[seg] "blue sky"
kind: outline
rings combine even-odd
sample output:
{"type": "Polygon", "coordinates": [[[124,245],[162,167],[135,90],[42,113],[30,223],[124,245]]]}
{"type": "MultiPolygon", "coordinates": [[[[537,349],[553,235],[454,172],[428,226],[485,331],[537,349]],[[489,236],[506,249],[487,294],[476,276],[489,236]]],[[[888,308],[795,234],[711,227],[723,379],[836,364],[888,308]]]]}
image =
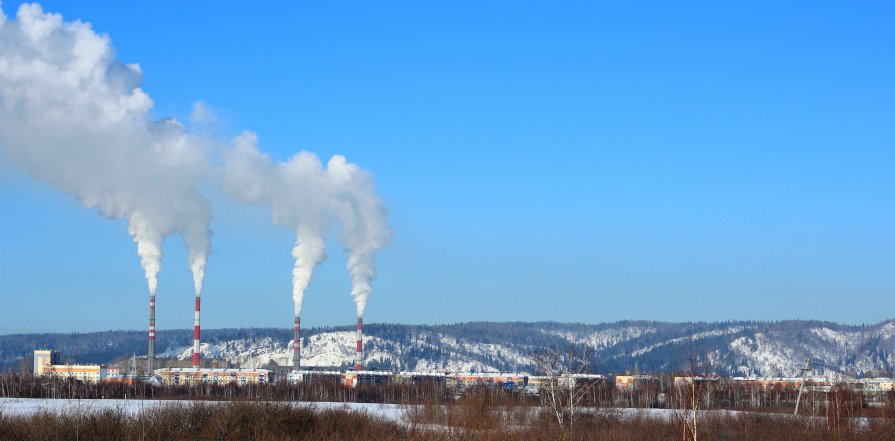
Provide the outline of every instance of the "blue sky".
{"type": "MultiPolygon", "coordinates": [[[[543,320],[597,322],[636,319],[676,321],[815,319],[864,324],[895,317],[895,12],[892,2],[693,2],[685,5],[655,2],[297,2],[259,6],[253,3],[181,2],[64,2],[41,2],[46,10],[91,23],[96,31],[109,34],[121,61],[142,65],[145,91],[155,100],[154,116],[186,119],[193,102],[203,100],[219,114],[218,137],[230,138],[246,128],[258,133],[261,149],[283,161],[304,148],[326,159],[337,153],[371,171],[388,209],[395,240],[378,257],[379,274],[364,319],[369,322],[446,323],[474,320],[543,320]]],[[[148,293],[126,223],[102,218],[67,196],[0,161],[0,301],[0,333],[146,328],[148,293]]],[[[211,185],[203,191],[214,202],[213,241],[203,297],[203,328],[291,325],[290,284],[294,234],[270,224],[266,209],[233,203],[211,185]]],[[[305,326],[349,324],[355,319],[344,255],[334,237],[306,295],[302,317],[305,326]]],[[[167,240],[158,296],[158,327],[186,328],[192,325],[192,285],[180,237],[167,240]]],[[[3,1],[3,13],[12,18],[20,2],[3,1]]]]}

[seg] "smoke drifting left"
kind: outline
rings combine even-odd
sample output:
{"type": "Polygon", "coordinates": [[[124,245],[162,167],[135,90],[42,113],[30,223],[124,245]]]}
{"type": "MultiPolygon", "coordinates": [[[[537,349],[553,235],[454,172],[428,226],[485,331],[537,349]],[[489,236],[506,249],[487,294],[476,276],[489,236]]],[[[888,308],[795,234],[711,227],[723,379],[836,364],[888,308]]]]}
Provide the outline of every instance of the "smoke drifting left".
{"type": "MultiPolygon", "coordinates": [[[[339,220],[342,244],[349,253],[348,267],[359,317],[363,314],[375,272],[375,252],[389,242],[391,234],[382,202],[375,192],[371,175],[338,155],[329,160],[325,169],[313,153],[301,152],[284,164],[275,164],[257,149],[257,137],[249,131],[227,142],[194,133],[188,124],[174,119],[150,120],[153,101],[141,87],[143,72],[138,64],[126,64],[117,60],[109,36],[96,34],[89,23],[78,21],[65,22],[59,14],[45,13],[38,4],[25,4],[12,19],[0,15],[0,148],[16,167],[70,195],[107,218],[126,220],[145,274],[150,296],[150,359],[153,353],[154,305],[163,255],[161,246],[166,237],[179,233],[188,251],[188,267],[192,273],[196,297],[194,363],[198,363],[200,298],[211,242],[212,203],[198,191],[201,184],[220,184],[239,201],[270,204],[272,221],[296,232],[292,291],[297,318],[314,268],[325,259],[324,233],[334,217],[339,220]],[[211,159],[219,154],[224,158],[222,170],[211,159]]],[[[192,121],[208,124],[216,119],[202,103],[194,107],[192,121]]]]}

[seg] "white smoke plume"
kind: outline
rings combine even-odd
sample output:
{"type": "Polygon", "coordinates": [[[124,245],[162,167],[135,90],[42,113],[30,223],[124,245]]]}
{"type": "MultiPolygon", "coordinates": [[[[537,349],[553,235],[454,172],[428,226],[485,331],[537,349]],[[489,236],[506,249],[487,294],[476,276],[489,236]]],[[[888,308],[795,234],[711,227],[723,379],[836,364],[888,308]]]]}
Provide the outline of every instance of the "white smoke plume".
{"type": "Polygon", "coordinates": [[[392,232],[387,223],[387,213],[382,201],[374,191],[372,175],[349,162],[343,156],[334,156],[328,163],[328,170],[333,186],[334,200],[333,209],[341,224],[341,242],[349,254],[347,267],[352,279],[352,295],[357,306],[357,317],[363,317],[368,297],[372,290],[371,282],[375,275],[375,252],[390,242],[392,232]]]}
{"type": "Polygon", "coordinates": [[[246,131],[233,141],[234,148],[224,153],[224,169],[223,178],[226,191],[235,198],[247,203],[261,203],[270,205],[272,222],[295,232],[298,238],[292,252],[295,262],[293,270],[293,298],[296,318],[300,315],[304,294],[311,281],[314,268],[326,258],[324,232],[331,222],[327,213],[328,190],[324,171],[318,158],[311,153],[302,151],[285,163],[276,164],[266,155],[257,150],[257,135],[246,131]]]}
{"type": "Polygon", "coordinates": [[[36,179],[45,181],[107,217],[126,219],[143,267],[150,292],[156,292],[162,256],[161,244],[172,233],[181,233],[189,253],[189,263],[197,293],[201,290],[210,244],[211,204],[195,190],[208,171],[208,156],[202,140],[190,135],[181,123],[173,119],[150,121],[152,100],[140,87],[143,73],[137,64],[126,65],[117,61],[109,37],[94,32],[89,24],[78,21],[64,22],[59,14],[44,13],[38,4],[25,4],[20,7],[14,19],[9,20],[0,12],[0,148],[11,161],[36,179]]]}
{"type": "Polygon", "coordinates": [[[348,266],[353,282],[352,292],[358,305],[358,314],[362,315],[375,273],[374,252],[388,243],[391,233],[386,221],[386,213],[381,201],[374,191],[372,176],[340,156],[333,156],[325,170],[318,157],[311,153],[302,151],[284,163],[274,163],[272,159],[257,150],[257,135],[247,132],[234,139],[234,148],[224,154],[224,185],[229,194],[244,202],[270,204],[271,219],[274,223],[297,232],[297,241],[292,253],[295,260],[293,272],[293,296],[296,317],[300,315],[304,294],[311,280],[314,268],[326,258],[324,235],[334,213],[342,224],[342,243],[350,253],[348,266]]]}

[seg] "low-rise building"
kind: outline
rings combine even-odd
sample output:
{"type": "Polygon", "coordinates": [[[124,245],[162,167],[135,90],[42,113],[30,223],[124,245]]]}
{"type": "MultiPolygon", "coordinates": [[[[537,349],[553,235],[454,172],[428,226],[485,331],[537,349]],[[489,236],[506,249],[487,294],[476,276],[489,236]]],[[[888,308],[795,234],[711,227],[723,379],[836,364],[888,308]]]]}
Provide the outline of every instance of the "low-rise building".
{"type": "Polygon", "coordinates": [[[443,372],[422,372],[402,371],[397,374],[396,378],[396,382],[406,384],[435,384],[442,385],[446,383],[447,374],[443,372]]]}
{"type": "Polygon", "coordinates": [[[519,373],[497,372],[490,372],[488,373],[458,373],[448,374],[446,379],[449,385],[467,387],[477,385],[502,385],[510,388],[527,386],[528,378],[525,374],[519,373]]]}
{"type": "Polygon", "coordinates": [[[343,384],[342,371],[331,369],[322,369],[320,370],[293,370],[287,373],[286,379],[288,383],[293,384],[316,382],[320,382],[334,384],[343,384]]]}
{"type": "Polygon", "coordinates": [[[263,369],[223,369],[201,368],[163,368],[154,370],[154,374],[161,379],[162,384],[169,385],[185,385],[197,383],[226,384],[235,383],[239,385],[252,384],[259,384],[274,383],[273,373],[269,370],[263,369]]]}
{"type": "Polygon", "coordinates": [[[632,375],[619,375],[615,377],[615,385],[616,389],[621,390],[630,390],[634,388],[635,381],[635,377],[632,375]]]}
{"type": "Polygon", "coordinates": [[[342,374],[343,384],[347,386],[354,387],[361,385],[376,385],[393,383],[394,373],[386,371],[365,371],[347,370],[342,374]]]}
{"type": "MultiPolygon", "coordinates": [[[[732,384],[752,385],[756,385],[766,389],[783,388],[798,389],[801,385],[802,381],[802,377],[756,377],[752,378],[740,377],[734,377],[730,379],[732,384]]],[[[806,386],[818,387],[823,386],[830,386],[833,384],[830,379],[823,377],[810,377],[806,379],[806,386]]]]}
{"type": "Polygon", "coordinates": [[[62,364],[59,352],[52,350],[34,350],[34,376],[45,376],[68,379],[73,379],[87,383],[95,383],[106,380],[109,377],[118,375],[118,369],[110,369],[105,365],[100,365],[90,364],[86,365],[78,364],[62,364]]]}
{"type": "Polygon", "coordinates": [[[677,376],[673,377],[673,385],[676,387],[680,387],[690,385],[694,383],[698,384],[696,385],[708,382],[713,383],[717,383],[720,381],[720,377],[715,375],[709,375],[707,376],[677,376]]]}

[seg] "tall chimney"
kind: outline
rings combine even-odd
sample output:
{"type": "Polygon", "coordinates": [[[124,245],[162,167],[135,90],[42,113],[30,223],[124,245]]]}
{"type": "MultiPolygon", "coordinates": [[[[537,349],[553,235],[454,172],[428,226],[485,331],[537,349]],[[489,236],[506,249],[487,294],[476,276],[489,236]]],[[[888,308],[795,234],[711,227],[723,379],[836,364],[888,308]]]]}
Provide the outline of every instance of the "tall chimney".
{"type": "Polygon", "coordinates": [[[198,291],[196,294],[195,308],[194,323],[194,332],[193,355],[193,367],[199,367],[200,349],[200,294],[198,291]]]}
{"type": "Polygon", "coordinates": [[[363,370],[363,353],[362,330],[362,317],[358,317],[357,324],[357,334],[356,351],[355,370],[359,371],[363,370]]]}
{"type": "Polygon", "coordinates": [[[155,293],[150,293],[150,314],[149,323],[148,342],[147,365],[147,375],[151,376],[153,375],[154,355],[155,325],[155,293]]]}
{"type": "Polygon", "coordinates": [[[300,368],[301,351],[300,328],[300,317],[296,316],[294,322],[293,354],[293,370],[298,371],[300,368]]]}

